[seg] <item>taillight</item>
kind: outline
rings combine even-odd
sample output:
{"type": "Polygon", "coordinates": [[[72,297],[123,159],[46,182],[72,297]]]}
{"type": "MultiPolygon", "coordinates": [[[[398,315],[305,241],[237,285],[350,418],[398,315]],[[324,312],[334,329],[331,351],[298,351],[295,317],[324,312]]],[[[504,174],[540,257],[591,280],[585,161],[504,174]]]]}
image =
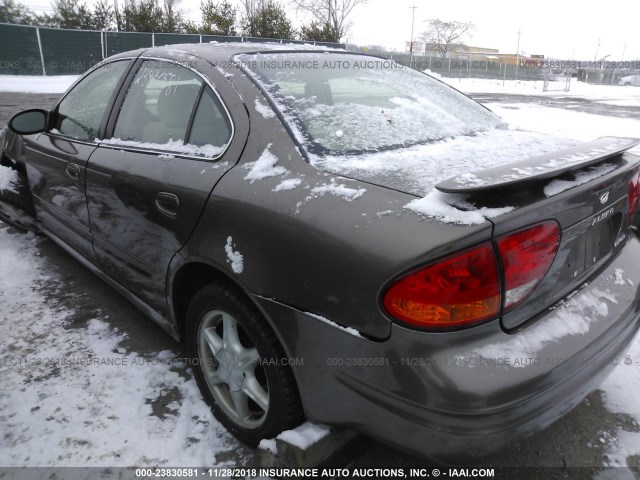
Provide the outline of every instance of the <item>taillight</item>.
{"type": "Polygon", "coordinates": [[[504,273],[504,287],[505,297],[503,314],[510,311],[532,293],[547,273],[556,255],[560,241],[560,228],[556,222],[549,221],[496,239],[504,273]]]}
{"type": "Polygon", "coordinates": [[[628,195],[628,211],[629,221],[631,218],[637,211],[640,204],[640,170],[635,172],[631,179],[629,184],[628,195]]]}
{"type": "Polygon", "coordinates": [[[393,317],[417,327],[444,329],[472,325],[498,316],[500,307],[500,283],[496,258],[491,244],[487,242],[474,248],[446,258],[400,279],[385,293],[383,302],[386,309],[393,317]]]}
{"type": "MultiPolygon", "coordinates": [[[[399,279],[384,293],[383,304],[388,313],[395,318],[413,326],[442,330],[472,326],[498,317],[501,309],[501,283],[496,256],[491,242],[486,242],[476,247],[445,258],[399,279]]],[[[527,298],[541,282],[552,264],[559,246],[561,235],[559,224],[549,221],[497,238],[496,243],[504,274],[504,304],[502,314],[510,311],[527,298]]]]}

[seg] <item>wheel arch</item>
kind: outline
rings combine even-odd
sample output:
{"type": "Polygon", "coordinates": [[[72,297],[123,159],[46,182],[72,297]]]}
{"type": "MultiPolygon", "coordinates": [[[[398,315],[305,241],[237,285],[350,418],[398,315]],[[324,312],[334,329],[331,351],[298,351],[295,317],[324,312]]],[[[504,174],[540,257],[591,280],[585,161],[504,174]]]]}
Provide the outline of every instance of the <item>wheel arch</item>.
{"type": "Polygon", "coordinates": [[[272,320],[256,300],[254,296],[246,286],[230,275],[218,265],[202,259],[192,259],[194,260],[183,262],[171,276],[169,284],[169,306],[174,318],[181,342],[184,340],[184,336],[186,324],[186,315],[189,304],[194,295],[203,287],[214,282],[222,282],[233,287],[247,299],[260,313],[278,340],[286,355],[290,356],[290,350],[284,339],[272,320]]]}

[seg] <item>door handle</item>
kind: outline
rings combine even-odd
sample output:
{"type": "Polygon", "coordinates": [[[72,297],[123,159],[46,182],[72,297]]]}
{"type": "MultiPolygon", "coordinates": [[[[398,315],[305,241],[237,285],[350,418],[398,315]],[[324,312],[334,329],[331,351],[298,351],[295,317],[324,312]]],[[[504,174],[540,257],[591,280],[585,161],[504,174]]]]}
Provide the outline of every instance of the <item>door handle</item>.
{"type": "Polygon", "coordinates": [[[155,202],[156,206],[159,211],[170,218],[175,219],[177,216],[179,205],[179,198],[175,195],[171,193],[164,192],[160,192],[156,195],[155,202]]]}
{"type": "Polygon", "coordinates": [[[65,170],[68,176],[69,175],[73,180],[78,180],[80,175],[80,168],[77,164],[71,163],[67,163],[65,167],[65,170]]]}

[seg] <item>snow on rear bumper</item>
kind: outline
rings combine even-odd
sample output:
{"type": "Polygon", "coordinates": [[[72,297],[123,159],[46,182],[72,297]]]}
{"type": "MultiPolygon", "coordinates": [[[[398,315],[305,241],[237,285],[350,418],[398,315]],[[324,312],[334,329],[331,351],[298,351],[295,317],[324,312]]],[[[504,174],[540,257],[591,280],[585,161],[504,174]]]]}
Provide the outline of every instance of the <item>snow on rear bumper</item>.
{"type": "Polygon", "coordinates": [[[307,415],[311,420],[351,427],[405,450],[439,459],[473,457],[497,450],[517,437],[542,429],[570,410],[603,381],[615,360],[621,356],[637,331],[640,314],[640,269],[632,267],[640,261],[640,241],[634,235],[610,265],[586,286],[518,332],[505,333],[496,321],[463,332],[436,333],[417,332],[394,324],[389,340],[374,342],[353,336],[288,307],[261,298],[261,303],[282,339],[289,356],[303,360],[294,369],[307,415]]]}

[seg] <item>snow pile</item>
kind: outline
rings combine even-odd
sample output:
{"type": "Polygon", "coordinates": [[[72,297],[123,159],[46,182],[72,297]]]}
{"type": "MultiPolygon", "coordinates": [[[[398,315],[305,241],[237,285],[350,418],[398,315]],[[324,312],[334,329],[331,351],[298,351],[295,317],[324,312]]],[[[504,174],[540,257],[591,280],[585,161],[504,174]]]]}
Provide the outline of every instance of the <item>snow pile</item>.
{"type": "Polygon", "coordinates": [[[39,255],[36,236],[10,233],[9,229],[0,226],[0,334],[4,347],[0,351],[0,463],[3,467],[36,466],[70,467],[75,466],[198,466],[215,464],[215,454],[235,451],[240,446],[217,422],[202,399],[195,382],[173,359],[175,352],[166,351],[142,355],[131,352],[120,346],[126,335],[112,328],[102,318],[94,318],[80,324],[70,317],[72,313],[58,303],[58,292],[69,287],[39,255]]]}
{"type": "Polygon", "coordinates": [[[563,180],[557,179],[550,182],[544,189],[544,194],[548,197],[552,196],[567,190],[591,181],[607,174],[616,169],[615,165],[608,164],[604,164],[599,166],[591,168],[575,173],[573,180],[563,180]]]}
{"type": "MultiPolygon", "coordinates": [[[[618,303],[614,295],[607,291],[598,290],[594,288],[589,291],[575,294],[569,300],[563,301],[554,312],[523,331],[513,335],[506,341],[487,345],[477,349],[469,354],[460,356],[464,358],[483,357],[487,359],[499,357],[524,358],[534,358],[548,344],[557,342],[564,337],[574,335],[584,335],[589,331],[591,323],[608,316],[608,303],[618,303]]],[[[511,364],[515,368],[527,367],[525,363],[511,364]]]]}
{"type": "Polygon", "coordinates": [[[277,455],[277,445],[275,439],[262,439],[259,444],[258,447],[260,449],[269,452],[274,455],[277,455]]]}
{"type": "Polygon", "coordinates": [[[292,190],[298,187],[302,182],[302,180],[298,178],[291,178],[293,179],[288,179],[284,180],[275,187],[272,191],[276,192],[292,190]]]}
{"type": "Polygon", "coordinates": [[[310,190],[313,198],[327,194],[341,198],[348,201],[352,201],[362,196],[367,190],[363,188],[357,189],[347,187],[343,184],[339,184],[335,183],[335,179],[331,179],[331,183],[319,185],[310,190]]]}
{"type": "Polygon", "coordinates": [[[608,138],[604,144],[600,147],[587,150],[573,152],[554,157],[534,167],[514,167],[510,170],[515,173],[502,175],[501,179],[505,181],[513,181],[527,178],[557,170],[576,163],[591,162],[598,159],[604,155],[611,155],[611,153],[619,150],[619,149],[633,145],[629,139],[615,138],[608,138]]]}
{"type": "Polygon", "coordinates": [[[0,165],[0,190],[6,190],[15,191],[15,183],[18,180],[17,173],[14,169],[0,165]]]}
{"type": "MultiPolygon", "coordinates": [[[[296,447],[302,450],[306,450],[319,441],[327,436],[330,432],[330,427],[322,425],[306,422],[293,429],[281,432],[276,438],[280,440],[296,447]]],[[[260,443],[258,447],[277,456],[277,446],[276,439],[263,439],[260,443]]]]}
{"type": "Polygon", "coordinates": [[[297,447],[302,450],[305,450],[326,436],[330,433],[330,427],[323,425],[319,425],[308,422],[305,422],[294,429],[285,431],[279,434],[277,438],[297,447]]]}
{"type": "Polygon", "coordinates": [[[473,186],[477,187],[486,185],[488,182],[485,180],[478,177],[472,173],[465,173],[460,175],[454,179],[455,183],[462,186],[473,186]]]}
{"type": "Polygon", "coordinates": [[[478,208],[464,200],[465,195],[449,194],[437,191],[433,191],[422,198],[413,200],[403,207],[431,218],[435,218],[445,223],[454,223],[466,225],[476,225],[484,223],[487,218],[494,218],[514,210],[514,207],[491,208],[484,207],[478,208]]]}
{"type": "Polygon", "coordinates": [[[624,271],[623,269],[617,268],[614,272],[614,284],[617,285],[625,285],[625,281],[623,277],[624,271]]]}
{"type": "Polygon", "coordinates": [[[248,163],[243,167],[250,170],[243,179],[250,180],[252,184],[255,181],[271,177],[282,175],[288,172],[288,170],[281,166],[276,166],[278,159],[269,149],[273,144],[268,144],[266,148],[257,161],[248,163]]]}
{"type": "Polygon", "coordinates": [[[5,75],[0,75],[0,92],[42,93],[63,93],[80,77],[76,75],[56,76],[39,76],[5,75]]]}
{"type": "Polygon", "coordinates": [[[127,140],[122,140],[118,138],[112,138],[103,140],[97,139],[93,140],[97,143],[109,145],[158,150],[164,150],[183,154],[187,155],[200,156],[207,158],[213,158],[219,156],[225,149],[227,145],[219,146],[215,146],[210,144],[199,146],[188,144],[184,144],[183,140],[176,140],[170,139],[168,142],[160,144],[158,143],[142,142],[127,140]]]}
{"type": "Polygon", "coordinates": [[[264,118],[271,118],[275,117],[275,113],[271,107],[267,105],[262,104],[258,98],[256,98],[255,101],[255,108],[257,112],[261,114],[264,118]]]}
{"type": "Polygon", "coordinates": [[[232,269],[234,273],[239,274],[243,272],[243,255],[238,251],[233,251],[233,241],[231,236],[227,236],[227,242],[225,246],[225,251],[227,255],[227,263],[230,263],[232,269]]]}

